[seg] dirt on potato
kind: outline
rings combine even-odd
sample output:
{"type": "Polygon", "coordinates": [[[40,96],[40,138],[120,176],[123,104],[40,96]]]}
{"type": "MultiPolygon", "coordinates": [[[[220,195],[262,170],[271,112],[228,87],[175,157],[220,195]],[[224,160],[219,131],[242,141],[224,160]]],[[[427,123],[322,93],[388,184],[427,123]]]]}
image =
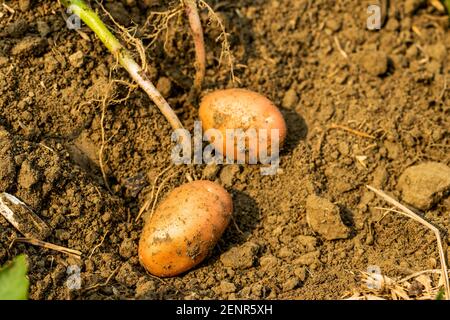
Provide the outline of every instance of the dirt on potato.
{"type": "MultiPolygon", "coordinates": [[[[365,187],[369,183],[422,210],[425,217],[443,230],[444,244],[450,244],[448,233],[450,226],[450,151],[450,70],[449,63],[450,37],[448,17],[425,1],[391,1],[382,30],[367,30],[369,1],[291,0],[223,1],[207,0],[228,29],[238,82],[232,83],[226,60],[219,64],[222,43],[216,41],[221,31],[202,8],[208,63],[204,91],[237,86],[261,92],[279,106],[288,124],[288,135],[282,151],[280,167],[276,175],[262,176],[258,165],[195,165],[171,166],[171,127],[141,89],[125,84],[131,80],[87,26],[76,31],[68,29],[64,17],[71,16],[55,1],[6,1],[0,8],[0,192],[7,192],[23,200],[52,230],[45,241],[83,252],[81,260],[51,250],[22,243],[9,244],[21,235],[0,215],[0,265],[24,252],[30,260],[31,299],[338,299],[364,285],[358,273],[376,265],[386,277],[401,278],[422,270],[439,268],[439,257],[433,232],[403,216],[375,208],[389,206],[365,187]],[[159,202],[171,190],[192,178],[217,181],[233,195],[234,219],[210,256],[196,268],[179,277],[160,279],[147,274],[138,261],[137,246],[145,218],[135,222],[139,210],[149,198],[156,180],[159,202]],[[82,287],[70,286],[70,278],[79,274],[82,287]]],[[[195,54],[186,19],[181,12],[151,44],[155,32],[143,27],[151,11],[165,11],[178,5],[159,1],[101,1],[117,22],[128,27],[138,26],[135,35],[147,46],[147,72],[190,131],[198,117],[198,105],[189,103],[188,96],[195,70],[195,54]]],[[[112,21],[102,14],[111,27],[112,21]]],[[[91,2],[99,12],[103,9],[91,2]]]]}

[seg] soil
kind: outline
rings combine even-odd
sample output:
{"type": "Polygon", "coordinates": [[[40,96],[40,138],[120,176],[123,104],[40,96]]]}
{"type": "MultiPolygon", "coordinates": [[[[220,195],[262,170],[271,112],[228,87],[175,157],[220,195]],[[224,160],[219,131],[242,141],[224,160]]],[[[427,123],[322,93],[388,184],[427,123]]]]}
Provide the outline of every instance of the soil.
{"type": "MultiPolygon", "coordinates": [[[[52,230],[46,241],[83,252],[81,260],[53,251],[23,243],[10,244],[20,234],[0,215],[0,265],[21,253],[27,254],[30,263],[31,299],[337,299],[363,286],[358,273],[376,265],[388,277],[399,278],[422,270],[440,268],[434,233],[407,218],[375,208],[390,207],[366,188],[366,183],[387,191],[401,200],[406,188],[409,200],[425,188],[433,191],[434,183],[422,184],[421,174],[432,180],[448,173],[450,138],[450,68],[447,57],[450,46],[449,19],[425,1],[392,1],[382,29],[374,32],[366,28],[368,1],[292,0],[208,1],[225,23],[236,62],[235,74],[241,83],[231,83],[228,65],[219,63],[221,44],[215,41],[221,32],[214,23],[208,24],[208,15],[202,10],[208,56],[205,91],[236,86],[252,89],[269,97],[282,111],[288,126],[288,137],[282,151],[278,175],[262,176],[258,165],[236,165],[209,167],[203,165],[175,166],[163,175],[169,177],[161,188],[159,202],[171,190],[191,178],[216,180],[227,188],[234,198],[234,220],[210,256],[200,266],[182,276],[160,280],[147,274],[137,259],[137,246],[144,219],[134,220],[150,194],[156,177],[171,164],[171,128],[143,91],[123,84],[130,79],[89,29],[68,30],[58,1],[6,1],[7,7],[0,7],[0,192],[9,192],[25,202],[52,230]],[[66,284],[74,265],[80,266],[82,283],[81,290],[70,290],[66,284]],[[435,161],[431,174],[421,165],[412,174],[420,177],[404,180],[398,187],[399,178],[408,167],[435,161]],[[109,77],[123,81],[109,85],[109,77]],[[103,161],[98,158],[103,145],[103,161]]],[[[163,31],[147,51],[150,74],[188,129],[192,129],[198,108],[187,103],[194,73],[194,49],[184,15],[171,21],[167,35],[163,31]]],[[[142,27],[150,12],[168,9],[159,1],[102,1],[120,24],[142,27]]],[[[450,214],[449,179],[441,178],[438,191],[426,193],[424,216],[443,230],[445,244],[449,244],[450,214]]],[[[139,28],[136,35],[149,45],[148,29],[139,28]]]]}

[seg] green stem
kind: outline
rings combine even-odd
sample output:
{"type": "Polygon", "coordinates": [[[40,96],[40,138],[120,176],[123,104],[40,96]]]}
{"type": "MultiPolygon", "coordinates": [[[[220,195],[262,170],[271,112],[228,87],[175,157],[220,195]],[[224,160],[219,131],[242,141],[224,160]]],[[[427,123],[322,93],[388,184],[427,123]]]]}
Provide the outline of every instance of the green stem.
{"type": "Polygon", "coordinates": [[[183,128],[182,124],[173,110],[161,94],[151,82],[145,72],[135,61],[128,50],[123,46],[105,25],[95,12],[82,0],[61,0],[61,3],[69,9],[70,9],[71,13],[77,15],[98,37],[108,49],[117,59],[120,64],[127,70],[130,75],[149,96],[169,122],[174,130],[183,128]]]}

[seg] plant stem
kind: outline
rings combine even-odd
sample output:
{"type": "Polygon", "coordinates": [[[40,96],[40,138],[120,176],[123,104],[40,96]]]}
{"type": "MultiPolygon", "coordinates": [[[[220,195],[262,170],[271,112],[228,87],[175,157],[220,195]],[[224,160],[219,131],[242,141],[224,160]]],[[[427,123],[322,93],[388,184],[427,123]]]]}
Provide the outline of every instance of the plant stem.
{"type": "Polygon", "coordinates": [[[447,13],[449,14],[450,17],[450,0],[445,0],[445,4],[447,9],[447,13]]]}
{"type": "Polygon", "coordinates": [[[80,18],[99,38],[107,48],[116,58],[120,65],[121,65],[125,68],[136,83],[143,89],[164,115],[174,130],[183,128],[182,124],[173,110],[165,99],[149,79],[144,70],[135,62],[130,53],[118,40],[111,32],[93,10],[82,0],[61,0],[62,4],[71,10],[72,13],[80,17],[80,18]]]}
{"type": "Polygon", "coordinates": [[[188,17],[192,35],[194,41],[196,56],[196,73],[194,81],[193,90],[191,94],[195,95],[201,91],[202,86],[205,75],[206,67],[206,57],[204,41],[204,37],[203,30],[197,7],[196,0],[184,0],[186,14],[188,17]]]}

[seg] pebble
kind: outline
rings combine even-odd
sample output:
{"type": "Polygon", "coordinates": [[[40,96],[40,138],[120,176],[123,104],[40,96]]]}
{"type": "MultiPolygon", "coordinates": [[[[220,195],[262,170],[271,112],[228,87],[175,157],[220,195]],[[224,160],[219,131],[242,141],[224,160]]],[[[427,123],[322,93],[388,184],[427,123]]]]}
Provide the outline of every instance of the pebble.
{"type": "Polygon", "coordinates": [[[450,189],[450,167],[442,163],[434,162],[427,162],[407,168],[400,177],[397,187],[401,191],[403,201],[421,210],[427,210],[439,202],[450,189]]]}
{"type": "Polygon", "coordinates": [[[18,19],[13,23],[11,24],[6,27],[6,31],[8,35],[14,38],[19,38],[23,36],[27,31],[29,26],[28,25],[27,21],[23,19],[18,19]]]}
{"type": "Polygon", "coordinates": [[[426,46],[424,49],[427,54],[433,59],[440,63],[442,63],[446,61],[447,57],[447,51],[446,46],[442,43],[437,43],[437,44],[426,46]]]}
{"type": "Polygon", "coordinates": [[[234,247],[229,250],[221,255],[220,259],[222,263],[225,267],[230,267],[234,269],[246,269],[251,268],[254,264],[257,257],[257,254],[259,250],[259,247],[256,243],[248,242],[243,245],[239,247],[234,247]]]}
{"type": "Polygon", "coordinates": [[[377,167],[373,173],[373,176],[372,185],[377,188],[383,189],[386,184],[388,180],[388,173],[385,167],[386,166],[381,165],[377,167]]]}
{"type": "Polygon", "coordinates": [[[9,61],[7,57],[1,56],[0,57],[0,67],[2,67],[2,66],[7,64],[9,61]]]}
{"type": "Polygon", "coordinates": [[[320,256],[320,252],[319,250],[315,250],[317,251],[310,252],[300,256],[293,261],[294,264],[303,266],[304,265],[310,265],[318,262],[318,260],[320,256]]]}
{"type": "Polygon", "coordinates": [[[326,21],[326,27],[332,31],[334,32],[338,32],[341,29],[342,25],[341,21],[331,18],[326,21]]]}
{"type": "Polygon", "coordinates": [[[317,238],[312,236],[309,236],[301,235],[297,237],[297,239],[302,246],[305,247],[306,251],[314,251],[317,244],[317,238]]]}
{"type": "Polygon", "coordinates": [[[220,175],[220,179],[222,183],[225,187],[231,187],[233,184],[235,180],[236,176],[240,171],[239,165],[234,164],[232,165],[228,165],[224,167],[221,171],[220,175]]]}
{"type": "Polygon", "coordinates": [[[41,21],[37,21],[37,29],[41,37],[46,37],[51,31],[51,29],[48,24],[44,21],[40,20],[41,21]]]}
{"type": "Polygon", "coordinates": [[[35,170],[32,165],[28,160],[25,160],[22,164],[22,165],[20,169],[18,179],[18,183],[21,187],[25,189],[29,189],[35,185],[39,180],[39,172],[35,170]]]}
{"type": "Polygon", "coordinates": [[[282,287],[284,292],[289,291],[294,289],[298,286],[300,282],[298,278],[296,277],[292,277],[287,280],[287,281],[283,283],[282,287]]]}
{"type": "Polygon", "coordinates": [[[269,269],[271,269],[275,268],[278,264],[278,259],[274,256],[272,255],[269,255],[261,257],[260,262],[261,267],[269,269]]]}
{"type": "Polygon", "coordinates": [[[348,237],[350,233],[349,229],[341,220],[339,207],[324,198],[319,197],[315,195],[312,195],[307,198],[306,209],[306,216],[309,226],[316,232],[327,240],[344,239],[348,237]]]}
{"type": "Polygon", "coordinates": [[[134,271],[132,266],[129,262],[125,262],[119,269],[119,270],[116,277],[115,276],[116,281],[128,287],[135,286],[139,278],[138,277],[137,273],[134,271]]]}
{"type": "Polygon", "coordinates": [[[120,256],[126,259],[128,259],[137,254],[137,247],[133,240],[129,238],[125,238],[127,239],[124,239],[119,248],[119,252],[120,256]]]}
{"type": "Polygon", "coordinates": [[[166,77],[161,77],[158,79],[157,86],[156,84],[157,89],[165,98],[169,97],[170,93],[172,89],[172,83],[170,79],[166,77]]]}
{"type": "Polygon", "coordinates": [[[156,290],[157,289],[155,284],[154,281],[150,280],[151,281],[139,281],[137,285],[136,284],[136,289],[135,294],[136,298],[141,298],[146,297],[146,299],[148,294],[153,295],[156,290]]]}
{"type": "Polygon", "coordinates": [[[297,105],[298,101],[298,96],[295,90],[296,89],[290,88],[285,94],[282,103],[283,108],[290,109],[294,108],[297,105]]]}
{"type": "Polygon", "coordinates": [[[202,175],[203,179],[210,180],[211,180],[215,179],[220,168],[217,164],[213,163],[212,164],[206,165],[204,169],[202,175]]]}
{"type": "Polygon", "coordinates": [[[387,151],[387,157],[392,160],[393,160],[397,159],[400,155],[401,153],[401,149],[400,145],[394,142],[389,141],[385,141],[384,144],[385,147],[387,151]]]}
{"type": "Polygon", "coordinates": [[[294,269],[294,273],[298,278],[300,281],[304,282],[306,278],[306,267],[298,267],[294,269]]]}
{"type": "Polygon", "coordinates": [[[220,293],[225,294],[233,293],[236,291],[236,287],[233,283],[226,281],[221,281],[220,286],[219,284],[218,290],[220,293]]]}
{"type": "Polygon", "coordinates": [[[278,256],[281,258],[289,258],[293,256],[293,251],[288,248],[284,247],[282,247],[279,251],[278,256]]]}
{"type": "Polygon", "coordinates": [[[19,7],[22,12],[29,10],[31,6],[31,0],[19,0],[19,7]]]}
{"type": "Polygon", "coordinates": [[[73,54],[69,56],[69,62],[74,68],[78,68],[82,66],[84,61],[84,55],[82,51],[78,51],[73,54]]]}
{"type": "Polygon", "coordinates": [[[388,56],[384,52],[378,51],[369,51],[364,53],[362,57],[362,65],[365,70],[372,76],[382,76],[387,72],[388,68],[388,56]]]}

